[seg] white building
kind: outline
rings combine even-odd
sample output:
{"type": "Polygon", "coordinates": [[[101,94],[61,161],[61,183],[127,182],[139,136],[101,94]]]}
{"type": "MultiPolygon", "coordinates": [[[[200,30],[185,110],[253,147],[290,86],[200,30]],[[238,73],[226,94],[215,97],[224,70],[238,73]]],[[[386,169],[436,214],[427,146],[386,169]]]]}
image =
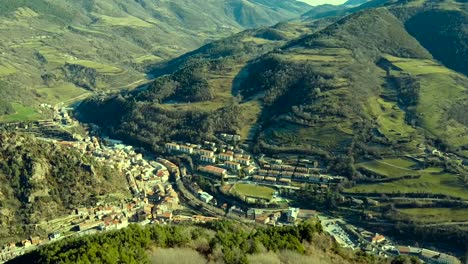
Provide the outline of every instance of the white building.
{"type": "Polygon", "coordinates": [[[202,192],[198,195],[200,195],[200,199],[206,203],[209,203],[214,197],[209,194],[205,192],[202,192]]]}
{"type": "Polygon", "coordinates": [[[298,216],[299,212],[299,208],[289,208],[288,210],[287,217],[287,221],[290,223],[294,223],[296,220],[298,216]]]}

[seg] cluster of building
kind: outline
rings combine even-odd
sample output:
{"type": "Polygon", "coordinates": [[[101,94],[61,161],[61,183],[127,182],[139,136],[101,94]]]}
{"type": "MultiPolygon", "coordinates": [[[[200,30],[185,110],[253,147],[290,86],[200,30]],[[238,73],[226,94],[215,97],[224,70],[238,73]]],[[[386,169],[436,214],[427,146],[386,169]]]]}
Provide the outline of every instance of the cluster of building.
{"type": "Polygon", "coordinates": [[[23,240],[18,243],[13,242],[5,245],[0,249],[0,263],[7,261],[25,253],[26,252],[35,248],[38,246],[48,242],[48,240],[42,239],[39,237],[30,237],[30,238],[23,240]]]}
{"type": "Polygon", "coordinates": [[[257,169],[253,160],[250,155],[244,153],[244,150],[227,145],[222,144],[218,146],[212,142],[205,142],[203,146],[187,143],[188,144],[167,143],[165,146],[166,150],[171,152],[182,153],[196,157],[199,162],[203,164],[211,164],[211,166],[206,166],[202,167],[201,171],[218,176],[222,176],[227,174],[227,170],[234,172],[237,172],[243,169],[248,174],[252,174],[257,169]],[[225,170],[215,166],[212,166],[217,164],[225,170]]]}
{"type": "Polygon", "coordinates": [[[417,257],[422,260],[426,263],[433,264],[461,264],[461,261],[457,258],[453,256],[435,251],[423,248],[404,246],[396,246],[396,252],[400,255],[406,255],[413,256],[417,257]]]}
{"type": "Polygon", "coordinates": [[[289,185],[293,182],[302,182],[311,183],[326,184],[332,182],[340,182],[345,179],[343,177],[323,175],[320,174],[318,169],[298,166],[285,165],[273,164],[263,164],[261,169],[252,177],[253,180],[259,182],[265,182],[275,184],[289,185]]]}

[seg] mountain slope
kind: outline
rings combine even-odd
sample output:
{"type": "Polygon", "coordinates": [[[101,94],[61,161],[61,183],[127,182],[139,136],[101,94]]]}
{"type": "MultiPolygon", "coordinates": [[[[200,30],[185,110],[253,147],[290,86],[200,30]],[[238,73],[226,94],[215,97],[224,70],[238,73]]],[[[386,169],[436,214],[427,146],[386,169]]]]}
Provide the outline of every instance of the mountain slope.
{"type": "MultiPolygon", "coordinates": [[[[420,151],[418,146],[427,142],[462,154],[468,143],[466,121],[461,115],[466,109],[466,89],[468,82],[466,77],[448,69],[433,59],[431,54],[407,31],[403,19],[395,17],[393,7],[370,9],[346,17],[316,32],[285,43],[280,41],[260,53],[258,48],[272,43],[270,39],[280,39],[288,34],[287,27],[264,29],[261,35],[255,31],[208,45],[175,61],[168,75],[159,78],[149,89],[114,97],[93,99],[83,104],[80,110],[88,120],[105,126],[113,135],[159,150],[160,143],[172,140],[199,141],[203,139],[213,139],[213,134],[219,132],[239,133],[251,143],[254,151],[277,153],[301,153],[318,156],[329,164],[330,171],[351,176],[356,173],[352,166],[353,160],[368,156],[377,157],[399,153],[416,153],[420,151]],[[444,98],[435,105],[434,98],[444,98]]],[[[397,6],[411,13],[412,7],[397,6]]]]}
{"type": "Polygon", "coordinates": [[[0,65],[0,87],[9,94],[9,101],[16,101],[26,106],[36,106],[38,102],[56,103],[66,101],[86,92],[83,88],[89,91],[101,91],[111,89],[132,88],[147,81],[146,71],[148,65],[161,62],[199,47],[205,43],[240,31],[246,28],[269,25],[298,16],[307,9],[307,4],[299,4],[293,0],[272,2],[239,0],[195,0],[166,1],[162,0],[142,0],[136,1],[114,0],[97,1],[89,0],[72,1],[58,0],[46,0],[28,1],[4,0],[0,9],[0,51],[2,58],[0,65]]]}
{"type": "Polygon", "coordinates": [[[46,235],[47,221],[69,214],[70,210],[82,206],[93,205],[105,196],[124,198],[130,195],[126,185],[124,176],[71,149],[43,141],[27,135],[1,132],[0,137],[0,177],[1,181],[0,188],[0,239],[3,243],[17,241],[31,235],[46,235]]]}

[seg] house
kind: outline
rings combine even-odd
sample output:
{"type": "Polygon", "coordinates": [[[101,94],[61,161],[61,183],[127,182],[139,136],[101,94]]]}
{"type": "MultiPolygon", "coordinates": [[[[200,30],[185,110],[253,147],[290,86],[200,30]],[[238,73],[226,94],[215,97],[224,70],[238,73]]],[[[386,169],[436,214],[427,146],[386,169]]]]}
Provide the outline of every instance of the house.
{"type": "Polygon", "coordinates": [[[171,221],[173,217],[173,216],[172,212],[165,212],[161,214],[158,214],[157,216],[157,220],[162,220],[166,222],[171,221]]]}
{"type": "Polygon", "coordinates": [[[194,152],[194,147],[190,146],[182,145],[180,145],[179,150],[181,152],[189,154],[193,154],[194,152]]]}
{"type": "Polygon", "coordinates": [[[214,153],[213,151],[201,149],[202,150],[198,150],[198,154],[201,156],[203,156],[214,157],[214,153]]]}
{"type": "Polygon", "coordinates": [[[260,215],[255,217],[255,222],[259,224],[268,224],[270,220],[270,217],[265,215],[260,215]]]}
{"type": "Polygon", "coordinates": [[[87,221],[80,223],[77,227],[78,231],[83,231],[91,229],[97,227],[99,224],[99,222],[95,221],[87,221]]]}
{"type": "Polygon", "coordinates": [[[235,161],[245,166],[249,166],[251,164],[251,160],[249,158],[241,157],[235,157],[234,160],[235,161]]]}
{"type": "Polygon", "coordinates": [[[218,155],[218,159],[222,161],[232,161],[234,160],[234,156],[232,154],[228,153],[221,153],[219,154],[218,155]]]}
{"type": "Polygon", "coordinates": [[[257,168],[255,166],[251,165],[249,166],[245,168],[244,167],[244,171],[245,173],[250,175],[254,173],[257,168]]]}
{"type": "Polygon", "coordinates": [[[209,203],[214,197],[209,194],[205,192],[201,192],[199,195],[201,200],[205,202],[205,203],[209,203]]]}
{"type": "Polygon", "coordinates": [[[199,168],[199,170],[206,173],[211,174],[218,176],[223,177],[227,174],[227,171],[225,169],[209,165],[202,167],[199,168]]]}
{"type": "Polygon", "coordinates": [[[214,163],[216,162],[216,158],[213,156],[208,156],[202,155],[201,157],[200,155],[200,160],[203,162],[210,163],[214,163]]]}
{"type": "Polygon", "coordinates": [[[253,176],[253,180],[256,181],[263,181],[265,177],[263,176],[255,175],[257,176],[253,176]]]}
{"type": "Polygon", "coordinates": [[[42,242],[40,238],[41,237],[30,237],[31,244],[34,246],[38,245],[42,242]]]}
{"type": "Polygon", "coordinates": [[[265,179],[265,181],[275,183],[276,182],[276,178],[274,177],[265,177],[264,181],[265,179]]]}
{"type": "Polygon", "coordinates": [[[386,240],[384,236],[377,233],[376,233],[374,237],[371,238],[371,242],[374,244],[378,244],[386,240]]]}
{"type": "Polygon", "coordinates": [[[239,163],[230,161],[226,161],[228,162],[225,162],[225,166],[229,169],[236,171],[240,170],[241,169],[241,165],[239,163]]]}
{"type": "Polygon", "coordinates": [[[244,217],[246,215],[245,212],[245,211],[238,207],[234,206],[233,206],[229,209],[228,213],[234,214],[244,217]]]}
{"type": "Polygon", "coordinates": [[[279,183],[286,185],[292,184],[291,183],[291,179],[281,178],[280,180],[279,178],[279,183]]]}
{"type": "Polygon", "coordinates": [[[50,241],[54,241],[60,238],[61,238],[61,233],[57,232],[55,232],[51,234],[50,233],[48,237],[50,241]]]}
{"type": "Polygon", "coordinates": [[[297,219],[300,209],[298,208],[289,208],[287,214],[287,222],[291,223],[295,223],[295,222],[297,219]]]}

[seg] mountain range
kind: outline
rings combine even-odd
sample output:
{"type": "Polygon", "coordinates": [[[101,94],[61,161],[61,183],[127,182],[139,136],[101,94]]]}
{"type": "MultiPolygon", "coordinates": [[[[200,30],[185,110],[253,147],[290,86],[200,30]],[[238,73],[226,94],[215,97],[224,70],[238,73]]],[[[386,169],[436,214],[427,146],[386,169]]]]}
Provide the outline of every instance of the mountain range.
{"type": "Polygon", "coordinates": [[[70,100],[91,91],[133,87],[146,81],[146,65],[166,60],[185,53],[213,40],[228,36],[247,28],[270,25],[299,16],[308,10],[309,5],[292,0],[280,1],[245,0],[200,0],[190,1],[140,0],[136,1],[114,0],[97,1],[91,0],[69,1],[45,0],[30,1],[22,0],[4,0],[0,8],[0,51],[2,58],[0,65],[0,83],[1,91],[0,114],[18,112],[19,108],[37,106],[40,102],[57,103],[70,100]],[[18,103],[13,106],[5,101],[18,103]]]}
{"type": "Polygon", "coordinates": [[[229,38],[214,42],[168,63],[153,74],[162,74],[147,88],[108,97],[91,99],[82,104],[81,111],[86,120],[102,125],[115,136],[156,149],[163,142],[174,140],[198,141],[213,138],[214,133],[223,132],[239,133],[250,141],[257,152],[296,152],[325,157],[337,172],[353,176],[353,160],[365,157],[419,152],[422,143],[453,150],[463,156],[467,155],[467,123],[463,113],[467,113],[466,42],[466,4],[452,1],[435,1],[413,2],[393,3],[384,7],[366,9],[341,18],[277,24],[273,27],[246,31],[229,38]],[[430,41],[428,31],[438,35],[438,42],[430,41]]]}

